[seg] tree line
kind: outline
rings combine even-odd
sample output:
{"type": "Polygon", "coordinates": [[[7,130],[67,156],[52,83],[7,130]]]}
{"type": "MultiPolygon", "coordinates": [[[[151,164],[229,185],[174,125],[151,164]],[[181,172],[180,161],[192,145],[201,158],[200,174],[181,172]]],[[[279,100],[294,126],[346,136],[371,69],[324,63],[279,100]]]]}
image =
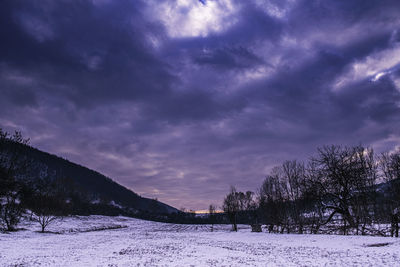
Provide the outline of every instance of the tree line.
{"type": "Polygon", "coordinates": [[[0,130],[0,230],[15,231],[23,215],[39,224],[42,232],[56,219],[69,214],[88,215],[92,214],[115,215],[123,215],[164,222],[210,224],[231,223],[233,230],[237,231],[237,224],[243,223],[256,225],[264,224],[269,232],[290,233],[314,233],[369,234],[398,236],[400,216],[400,150],[375,155],[372,148],[360,146],[346,147],[336,145],[319,148],[316,154],[306,162],[292,160],[275,167],[268,174],[257,192],[238,192],[233,186],[225,197],[222,207],[224,214],[216,213],[216,206],[210,206],[210,217],[197,217],[194,213],[184,212],[169,214],[156,214],[146,211],[123,209],[108,205],[108,201],[92,204],[93,198],[75,185],[68,178],[56,173],[51,175],[34,169],[45,170],[46,166],[37,166],[21,148],[29,144],[29,139],[24,139],[19,131],[12,134],[0,130]]]}
{"type": "MultiPolygon", "coordinates": [[[[72,215],[90,215],[95,214],[113,216],[123,215],[148,220],[173,223],[193,224],[222,223],[227,223],[226,218],[217,214],[211,218],[205,217],[197,217],[194,213],[181,211],[171,214],[159,212],[159,202],[155,199],[151,200],[147,208],[139,209],[123,206],[111,205],[112,197],[89,192],[86,188],[74,182],[74,177],[66,176],[62,170],[57,170],[48,166],[45,161],[38,160],[29,153],[29,139],[24,138],[19,131],[11,134],[0,129],[0,231],[13,231],[18,230],[18,225],[24,217],[39,224],[41,232],[45,232],[49,225],[62,217],[72,215]]],[[[109,189],[111,195],[116,193],[109,189]]],[[[125,198],[126,202],[130,199],[125,198]]]]}
{"type": "Polygon", "coordinates": [[[225,213],[232,225],[232,229],[237,231],[237,223],[265,224],[269,232],[290,233],[332,233],[364,235],[368,234],[379,235],[386,235],[388,231],[391,236],[399,237],[400,201],[400,151],[388,152],[376,155],[371,147],[355,146],[350,147],[335,145],[318,148],[317,153],[306,162],[293,160],[274,167],[266,177],[256,194],[239,192],[233,187],[226,196],[222,206],[225,213]]]}

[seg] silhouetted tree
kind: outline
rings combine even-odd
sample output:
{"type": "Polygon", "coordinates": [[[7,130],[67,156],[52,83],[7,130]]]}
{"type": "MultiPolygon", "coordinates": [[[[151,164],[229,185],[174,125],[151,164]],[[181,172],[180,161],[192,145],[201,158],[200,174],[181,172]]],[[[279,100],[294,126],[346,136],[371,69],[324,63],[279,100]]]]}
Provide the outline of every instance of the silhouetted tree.
{"type": "Polygon", "coordinates": [[[274,231],[274,226],[280,227],[279,226],[281,223],[281,217],[282,211],[279,211],[279,192],[280,188],[278,178],[279,180],[279,176],[275,175],[277,170],[275,167],[272,174],[267,176],[264,181],[259,191],[260,199],[260,203],[259,204],[263,218],[264,222],[269,225],[268,230],[270,232],[274,231]]]}
{"type": "Polygon", "coordinates": [[[380,166],[385,180],[388,184],[387,193],[388,200],[386,204],[388,208],[390,214],[391,230],[391,236],[399,236],[400,207],[400,151],[397,151],[391,154],[387,153],[383,153],[380,159],[380,166]]]}
{"type": "Polygon", "coordinates": [[[22,183],[16,179],[18,174],[23,173],[23,171],[27,169],[28,160],[23,153],[23,146],[29,143],[29,139],[23,138],[20,132],[15,132],[12,136],[0,128],[0,220],[3,225],[9,231],[14,231],[22,216],[23,210],[20,200],[22,189],[22,183]]]}
{"type": "Polygon", "coordinates": [[[260,208],[262,212],[265,223],[269,225],[268,231],[273,231],[275,226],[278,228],[276,230],[282,233],[286,230],[289,234],[290,230],[291,220],[291,214],[290,209],[292,204],[290,201],[290,186],[286,177],[285,172],[282,166],[277,166],[272,169],[271,173],[267,176],[262,185],[259,192],[260,196],[260,208]]]}
{"type": "Polygon", "coordinates": [[[236,190],[236,188],[232,186],[230,192],[224,199],[223,205],[222,207],[225,213],[227,214],[228,218],[232,225],[232,229],[233,231],[237,231],[237,217],[240,210],[240,205],[239,194],[236,190]]]}
{"type": "Polygon", "coordinates": [[[330,222],[334,215],[339,214],[343,219],[343,233],[347,234],[347,226],[358,231],[360,222],[368,221],[369,217],[369,211],[371,191],[376,180],[376,171],[374,158],[372,149],[366,149],[360,146],[353,147],[327,146],[322,148],[318,149],[318,156],[312,159],[314,167],[313,171],[317,172],[312,176],[317,179],[312,182],[319,188],[316,190],[320,195],[319,199],[323,210],[330,213],[325,223],[330,222]]]}
{"type": "Polygon", "coordinates": [[[308,209],[307,208],[308,214],[308,222],[310,225],[310,232],[313,234],[317,234],[324,222],[324,201],[325,197],[321,186],[319,186],[319,183],[322,179],[321,175],[324,174],[316,170],[317,164],[312,161],[308,163],[306,170],[306,190],[304,194],[304,198],[307,203],[308,209]]]}
{"type": "Polygon", "coordinates": [[[37,222],[40,224],[42,233],[45,231],[46,227],[56,220],[61,218],[66,209],[65,206],[67,205],[65,196],[63,193],[63,183],[60,182],[60,180],[49,178],[51,177],[47,177],[40,179],[36,180],[34,185],[32,187],[32,194],[30,195],[30,199],[25,200],[30,202],[28,206],[33,213],[32,220],[37,222]]]}
{"type": "Polygon", "coordinates": [[[306,184],[307,186],[304,164],[300,163],[296,161],[285,161],[282,166],[282,179],[280,182],[282,183],[282,187],[285,191],[287,206],[286,204],[289,220],[296,226],[299,234],[303,233],[303,228],[304,220],[303,215],[305,211],[305,205],[304,200],[306,190],[307,192],[306,184]]]}
{"type": "Polygon", "coordinates": [[[211,225],[211,231],[212,233],[214,229],[215,217],[216,209],[215,205],[210,204],[209,207],[209,218],[211,225]]]}

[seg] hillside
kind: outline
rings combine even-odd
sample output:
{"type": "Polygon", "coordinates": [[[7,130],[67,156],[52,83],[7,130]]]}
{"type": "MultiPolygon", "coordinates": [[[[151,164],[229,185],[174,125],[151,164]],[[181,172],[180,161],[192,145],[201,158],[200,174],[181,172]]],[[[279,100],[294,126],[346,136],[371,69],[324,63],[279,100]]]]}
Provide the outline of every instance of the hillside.
{"type": "MultiPolygon", "coordinates": [[[[44,177],[49,177],[52,179],[59,179],[67,182],[70,187],[84,197],[87,202],[93,204],[91,210],[96,206],[108,206],[114,209],[114,213],[120,210],[132,214],[141,214],[145,213],[154,214],[169,214],[178,212],[178,210],[168,205],[156,200],[142,197],[137,194],[100,173],[52,154],[47,153],[32,147],[9,142],[8,145],[8,150],[17,148],[29,161],[29,167],[24,172],[19,174],[19,179],[23,179],[31,182],[44,177]]],[[[96,209],[95,213],[104,213],[96,209]]]]}

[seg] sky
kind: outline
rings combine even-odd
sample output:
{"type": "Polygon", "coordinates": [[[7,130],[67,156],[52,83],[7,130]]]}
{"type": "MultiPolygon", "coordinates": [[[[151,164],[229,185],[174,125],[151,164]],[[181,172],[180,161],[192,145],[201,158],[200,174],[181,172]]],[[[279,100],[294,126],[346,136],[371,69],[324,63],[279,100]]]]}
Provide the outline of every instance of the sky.
{"type": "Polygon", "coordinates": [[[377,152],[395,149],[400,144],[400,0],[265,0],[236,1],[232,0],[130,0],[115,1],[109,0],[43,0],[39,1],[5,0],[0,5],[0,127],[8,131],[20,130],[33,146],[96,170],[145,197],[156,198],[175,207],[198,210],[207,208],[210,203],[220,206],[231,184],[241,190],[256,191],[271,168],[287,160],[306,160],[315,154],[317,147],[331,144],[372,146],[377,152]]]}

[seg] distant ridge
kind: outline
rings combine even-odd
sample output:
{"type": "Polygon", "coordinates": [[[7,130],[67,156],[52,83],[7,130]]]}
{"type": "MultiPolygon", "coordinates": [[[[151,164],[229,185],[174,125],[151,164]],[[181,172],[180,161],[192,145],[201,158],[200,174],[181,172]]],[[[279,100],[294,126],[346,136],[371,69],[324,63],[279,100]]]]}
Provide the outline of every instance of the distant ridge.
{"type": "MultiPolygon", "coordinates": [[[[49,177],[53,179],[61,179],[69,181],[74,190],[78,191],[81,195],[86,197],[87,203],[107,205],[115,211],[119,210],[124,213],[141,215],[145,214],[164,214],[179,213],[177,209],[164,203],[158,201],[154,199],[144,198],[100,173],[52,154],[45,152],[33,147],[10,142],[9,146],[20,146],[18,149],[29,159],[31,163],[27,172],[17,175],[22,179],[33,182],[37,179],[45,177],[49,177]]],[[[89,210],[88,213],[94,213],[89,210]]],[[[97,210],[95,213],[99,213],[97,210]]]]}

